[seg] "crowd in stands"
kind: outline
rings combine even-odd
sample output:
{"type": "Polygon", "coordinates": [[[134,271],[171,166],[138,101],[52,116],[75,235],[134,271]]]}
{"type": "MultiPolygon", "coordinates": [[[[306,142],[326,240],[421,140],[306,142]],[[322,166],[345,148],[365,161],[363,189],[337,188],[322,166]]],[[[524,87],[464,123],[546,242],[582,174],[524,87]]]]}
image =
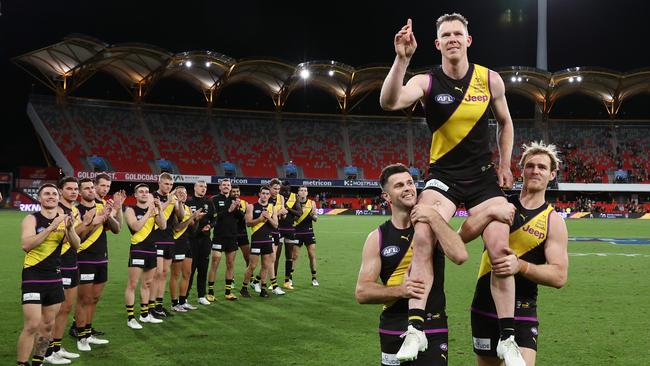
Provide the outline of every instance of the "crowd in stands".
{"type": "MultiPolygon", "coordinates": [[[[318,117],[261,115],[216,114],[209,116],[203,112],[180,110],[153,110],[96,104],[72,103],[64,107],[36,100],[34,106],[50,135],[76,170],[88,170],[88,157],[95,155],[103,158],[116,171],[151,173],[156,160],[169,160],[177,166],[180,174],[218,174],[218,162],[227,160],[237,165],[243,175],[253,177],[271,177],[279,175],[288,160],[297,166],[295,174],[302,178],[344,179],[344,167],[352,166],[359,169],[358,178],[377,179],[382,167],[390,163],[401,162],[407,164],[422,178],[426,176],[431,134],[425,122],[416,118],[414,122],[349,118],[346,122],[318,117]]],[[[554,121],[548,123],[548,141],[559,146],[562,162],[558,182],[587,183],[650,183],[650,126],[633,125],[615,126],[610,122],[554,121]]],[[[520,176],[518,164],[521,144],[542,139],[540,128],[532,120],[515,120],[515,136],[511,169],[516,178],[520,176]]],[[[498,158],[496,139],[496,125],[492,122],[490,127],[491,145],[494,161],[498,158]]]]}
{"type": "Polygon", "coordinates": [[[553,203],[554,206],[557,211],[572,212],[589,212],[594,214],[603,213],[637,214],[644,214],[650,211],[650,203],[640,203],[638,199],[633,199],[629,198],[617,200],[615,199],[608,201],[597,200],[593,198],[585,196],[579,196],[573,201],[563,201],[559,199],[553,203]]]}

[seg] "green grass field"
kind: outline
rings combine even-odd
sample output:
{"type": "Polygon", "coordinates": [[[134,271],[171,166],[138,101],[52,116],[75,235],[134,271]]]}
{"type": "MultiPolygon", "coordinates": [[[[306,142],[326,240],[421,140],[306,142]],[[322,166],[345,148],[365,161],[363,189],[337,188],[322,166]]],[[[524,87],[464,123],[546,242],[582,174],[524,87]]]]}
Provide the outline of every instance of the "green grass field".
{"type": "MultiPolygon", "coordinates": [[[[226,302],[221,295],[217,302],[186,314],[180,314],[160,325],[145,324],[141,331],[127,329],[123,298],[127,270],[128,235],[125,230],[117,237],[109,235],[110,266],[108,283],[93,324],[106,333],[109,345],[93,347],[93,351],[74,361],[74,365],[178,365],[193,364],[216,365],[379,365],[378,337],[376,331],[381,306],[377,305],[358,305],[353,298],[362,245],[368,232],[387,218],[381,217],[324,216],[316,225],[320,288],[311,288],[306,251],[302,253],[294,279],[296,289],[283,297],[242,299],[236,302],[226,302]]],[[[570,242],[569,253],[592,255],[570,256],[569,281],[562,290],[541,288],[539,302],[540,331],[538,365],[647,365],[650,355],[650,245],[615,245],[606,243],[570,242]]],[[[0,325],[0,364],[14,364],[17,337],[22,327],[22,313],[20,303],[20,274],[23,258],[19,242],[19,222],[25,214],[3,210],[0,214],[0,239],[4,255],[0,259],[0,306],[6,315],[0,325]]],[[[470,260],[460,267],[448,262],[446,276],[447,310],[449,317],[449,365],[474,365],[468,311],[470,305],[482,245],[477,242],[470,244],[470,260]]],[[[650,238],[650,225],[644,220],[568,220],[569,236],[637,237],[650,238]]],[[[244,266],[242,256],[237,256],[236,282],[241,283],[244,266]]],[[[224,268],[219,268],[217,286],[222,295],[224,268]]],[[[74,351],[76,347],[69,336],[63,340],[64,347],[74,351]]],[[[191,301],[196,304],[195,291],[191,301]]]]}

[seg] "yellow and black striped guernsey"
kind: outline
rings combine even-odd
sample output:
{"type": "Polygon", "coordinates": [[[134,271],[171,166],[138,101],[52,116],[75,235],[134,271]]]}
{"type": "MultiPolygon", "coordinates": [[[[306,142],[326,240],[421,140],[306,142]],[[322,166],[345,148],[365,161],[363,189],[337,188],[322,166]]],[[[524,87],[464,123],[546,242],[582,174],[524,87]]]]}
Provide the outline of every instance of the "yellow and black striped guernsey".
{"type": "Polygon", "coordinates": [[[471,64],[465,77],[459,80],[454,80],[445,75],[440,65],[431,71],[429,85],[425,99],[425,112],[427,123],[432,134],[430,150],[430,170],[459,179],[470,179],[479,176],[491,164],[491,153],[489,148],[488,123],[489,109],[491,98],[489,83],[489,69],[475,64],[471,64]]]}
{"type": "MultiPolygon", "coordinates": [[[[24,260],[22,276],[23,284],[36,283],[61,282],[60,268],[61,262],[61,250],[65,236],[65,225],[63,220],[56,229],[49,233],[43,242],[26,253],[24,260]]],[[[48,219],[39,212],[31,214],[36,218],[35,233],[39,233],[49,227],[54,219],[48,219]]]]}
{"type": "MultiPolygon", "coordinates": [[[[546,264],[545,249],[546,240],[550,230],[549,225],[550,216],[553,210],[553,206],[547,203],[530,211],[522,206],[517,195],[512,195],[507,198],[516,208],[515,218],[510,230],[509,243],[511,248],[520,259],[535,264],[546,264]]],[[[491,314],[496,312],[490,289],[491,265],[487,251],[483,250],[472,310],[491,314]]],[[[527,279],[518,273],[515,277],[516,289],[516,299],[518,303],[526,303],[535,304],[537,297],[537,284],[527,279]]]]}
{"type": "MultiPolygon", "coordinates": [[[[139,231],[135,232],[129,227],[131,234],[131,245],[145,244],[149,246],[154,247],[154,242],[153,233],[156,226],[155,221],[156,214],[148,217],[145,223],[139,231]]],[[[131,206],[133,210],[137,220],[141,220],[146,214],[149,208],[142,208],[136,205],[131,206]]]]}
{"type": "MultiPolygon", "coordinates": [[[[387,286],[396,286],[401,284],[411,263],[412,255],[411,242],[413,238],[414,230],[413,226],[406,229],[397,229],[389,219],[378,228],[379,238],[379,244],[378,248],[381,261],[380,281],[387,286]]],[[[436,248],[433,259],[434,273],[434,282],[427,301],[425,310],[427,314],[425,321],[425,328],[430,329],[434,328],[446,331],[446,325],[444,282],[444,271],[445,263],[444,254],[436,248]]],[[[408,324],[408,299],[401,298],[396,301],[384,304],[384,309],[380,317],[380,333],[390,334],[397,331],[404,331],[408,324]]],[[[402,333],[393,333],[398,335],[402,333]]]]}
{"type": "MultiPolygon", "coordinates": [[[[273,241],[271,235],[274,230],[276,230],[269,221],[263,220],[258,223],[252,227],[251,240],[252,243],[272,243],[273,241]]],[[[270,202],[265,205],[260,204],[258,201],[253,204],[253,208],[252,219],[254,220],[260,217],[263,211],[268,211],[271,215],[273,212],[273,206],[270,202]]]]}

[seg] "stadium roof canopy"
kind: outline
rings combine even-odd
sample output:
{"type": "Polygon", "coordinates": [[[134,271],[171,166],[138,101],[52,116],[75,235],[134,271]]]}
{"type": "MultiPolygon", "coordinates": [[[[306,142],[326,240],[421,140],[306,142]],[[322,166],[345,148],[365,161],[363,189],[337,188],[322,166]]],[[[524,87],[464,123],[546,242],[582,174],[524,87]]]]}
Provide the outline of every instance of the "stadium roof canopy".
{"type": "MultiPolygon", "coordinates": [[[[14,62],[55,92],[60,97],[65,97],[99,71],[108,73],[121,83],[131,94],[136,102],[142,100],[160,78],[176,78],[184,81],[203,93],[207,104],[211,105],[225,87],[239,83],[246,83],[261,90],[272,99],[276,110],[282,110],[287,99],[292,92],[306,84],[322,89],[336,97],[340,110],[344,113],[349,113],[373,91],[379,90],[390,68],[386,65],[357,68],[332,60],[304,62],[296,65],[281,60],[269,59],[236,59],[214,51],[195,51],[173,54],[155,46],[140,44],[109,45],[93,38],[81,35],[70,35],[61,42],[15,57],[14,62]]],[[[529,67],[514,66],[497,70],[504,80],[507,92],[519,94],[533,101],[543,113],[549,113],[557,100],[567,95],[578,93],[586,95],[602,102],[610,117],[615,117],[622,103],[627,99],[637,94],[650,92],[650,69],[639,70],[623,73],[605,69],[576,67],[553,73],[529,67]]],[[[408,71],[407,77],[427,72],[430,68],[408,71]]]]}

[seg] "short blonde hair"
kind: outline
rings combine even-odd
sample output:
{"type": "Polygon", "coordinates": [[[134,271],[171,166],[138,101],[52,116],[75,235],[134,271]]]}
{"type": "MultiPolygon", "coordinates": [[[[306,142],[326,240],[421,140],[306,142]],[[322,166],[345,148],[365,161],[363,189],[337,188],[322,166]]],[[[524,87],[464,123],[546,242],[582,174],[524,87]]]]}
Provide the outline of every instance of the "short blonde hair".
{"type": "Polygon", "coordinates": [[[522,147],[524,151],[520,160],[519,164],[522,168],[527,160],[531,157],[535,155],[544,154],[548,156],[551,162],[551,171],[557,171],[561,162],[561,161],[558,157],[558,150],[554,144],[544,144],[543,141],[533,141],[529,145],[523,144],[522,147]]]}
{"type": "Polygon", "coordinates": [[[160,174],[159,178],[159,182],[163,180],[169,180],[173,181],[173,179],[172,175],[166,172],[164,172],[160,174]]]}
{"type": "Polygon", "coordinates": [[[464,16],[459,13],[454,13],[450,14],[445,14],[439,17],[436,21],[436,35],[439,31],[440,27],[444,22],[459,21],[463,24],[467,34],[469,34],[468,31],[468,20],[464,16]]]}

